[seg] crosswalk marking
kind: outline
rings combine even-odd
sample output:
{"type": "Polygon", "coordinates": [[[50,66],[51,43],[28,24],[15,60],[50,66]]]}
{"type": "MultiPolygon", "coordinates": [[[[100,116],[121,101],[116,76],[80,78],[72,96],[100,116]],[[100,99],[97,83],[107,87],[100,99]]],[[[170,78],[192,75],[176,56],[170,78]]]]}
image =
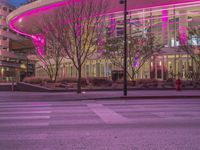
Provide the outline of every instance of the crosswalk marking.
{"type": "Polygon", "coordinates": [[[6,141],[4,140],[14,140],[12,139],[21,140],[42,140],[47,138],[48,136],[48,134],[36,134],[30,133],[32,134],[20,134],[20,136],[18,135],[0,135],[0,140],[6,141]]]}
{"type": "Polygon", "coordinates": [[[3,111],[5,112],[0,112],[0,115],[10,115],[23,114],[48,114],[52,112],[53,111],[17,111],[11,112],[7,112],[3,111]]]}
{"type": "Polygon", "coordinates": [[[17,122],[13,123],[0,123],[0,127],[36,127],[47,126],[50,124],[47,122],[25,122],[27,123],[21,122],[17,122]]]}
{"type": "Polygon", "coordinates": [[[125,123],[129,122],[129,119],[126,118],[122,116],[114,111],[110,109],[109,109],[101,104],[89,103],[91,104],[87,104],[89,108],[99,116],[104,122],[108,124],[117,123],[125,123]]]}
{"type": "Polygon", "coordinates": [[[0,104],[0,108],[12,108],[25,107],[49,107],[53,105],[47,104],[8,104],[10,105],[6,104],[0,104]]]}
{"type": "MultiPolygon", "coordinates": [[[[31,128],[40,127],[48,127],[49,125],[49,121],[51,117],[52,116],[50,116],[52,112],[51,109],[52,104],[48,103],[39,103],[35,102],[29,103],[23,103],[17,102],[13,103],[7,102],[8,103],[3,102],[2,104],[0,101],[0,128],[1,130],[8,129],[13,129],[17,128],[21,130],[22,129],[27,127],[31,128]]],[[[19,136],[19,138],[30,139],[42,139],[46,138],[46,135],[45,135],[38,133],[37,136],[33,135],[28,135],[19,136]]],[[[12,136],[14,137],[15,135],[6,135],[5,137],[1,137],[0,135],[0,139],[4,140],[8,139],[12,139],[12,136]]]]}
{"type": "Polygon", "coordinates": [[[25,119],[23,120],[28,119],[34,119],[32,120],[37,119],[48,119],[51,117],[49,116],[8,116],[4,117],[0,116],[0,120],[6,120],[17,119],[21,120],[25,119]]]}

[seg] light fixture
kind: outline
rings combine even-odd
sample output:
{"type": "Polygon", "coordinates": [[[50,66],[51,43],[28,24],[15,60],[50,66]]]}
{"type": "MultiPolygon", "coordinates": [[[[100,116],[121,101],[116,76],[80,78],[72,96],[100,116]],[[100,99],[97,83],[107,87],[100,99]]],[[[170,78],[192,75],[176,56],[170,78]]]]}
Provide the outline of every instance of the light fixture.
{"type": "Polygon", "coordinates": [[[21,18],[17,21],[20,23],[24,20],[21,18]]]}

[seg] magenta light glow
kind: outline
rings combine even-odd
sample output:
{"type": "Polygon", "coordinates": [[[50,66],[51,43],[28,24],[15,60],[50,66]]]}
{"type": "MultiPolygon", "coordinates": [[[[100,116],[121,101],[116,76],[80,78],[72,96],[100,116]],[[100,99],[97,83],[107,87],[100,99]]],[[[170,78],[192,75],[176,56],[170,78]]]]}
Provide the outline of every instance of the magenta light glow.
{"type": "Polygon", "coordinates": [[[187,28],[184,26],[180,26],[179,29],[180,38],[180,42],[184,45],[188,44],[187,43],[187,28]]]}
{"type": "Polygon", "coordinates": [[[163,39],[163,43],[166,44],[167,44],[168,38],[168,30],[169,22],[168,11],[169,10],[166,9],[162,10],[162,25],[163,39]]]}
{"type": "Polygon", "coordinates": [[[29,11],[19,16],[18,16],[11,20],[10,24],[9,25],[11,29],[18,33],[22,35],[24,35],[31,38],[37,50],[37,52],[39,55],[43,55],[44,53],[44,47],[45,43],[44,36],[40,35],[41,34],[36,35],[32,35],[19,30],[19,29],[16,28],[15,24],[18,22],[22,23],[21,22],[23,21],[23,17],[26,17],[36,13],[42,12],[62,6],[66,3],[65,2],[61,2],[59,3],[54,4],[47,6],[46,6],[32,10],[29,11]]]}
{"type": "MultiPolygon", "coordinates": [[[[64,5],[65,5],[66,2],[60,2],[53,4],[46,6],[45,6],[31,10],[20,15],[11,20],[10,25],[9,23],[10,28],[14,30],[15,32],[31,37],[31,35],[23,32],[24,31],[21,31],[15,27],[15,23],[21,18],[33,15],[34,14],[35,14],[47,11],[48,10],[49,10],[60,7],[64,5]]],[[[176,2],[176,4],[173,4],[177,6],[188,4],[195,4],[199,2],[200,1],[194,1],[196,2],[188,1],[190,2],[185,1],[185,3],[183,2],[176,2]]],[[[162,6],[164,7],[171,6],[169,5],[159,5],[161,6],[150,7],[153,8],[157,8],[162,6]]],[[[116,12],[118,13],[121,11],[116,12]]],[[[132,2],[129,3],[132,4],[132,2]]],[[[145,8],[145,5],[144,6],[145,8]]]]}
{"type": "Polygon", "coordinates": [[[116,28],[116,17],[115,19],[113,15],[111,15],[110,18],[110,32],[113,36],[114,34],[114,32],[116,28]]]}
{"type": "Polygon", "coordinates": [[[37,54],[43,56],[44,54],[45,40],[44,35],[40,34],[38,35],[32,36],[32,40],[37,50],[37,54]]]}
{"type": "MultiPolygon", "coordinates": [[[[31,15],[43,13],[50,10],[64,6],[66,3],[66,1],[61,1],[63,2],[59,2],[45,6],[40,7],[26,12],[12,19],[9,24],[10,28],[14,31],[18,33],[26,36],[32,38],[33,41],[36,46],[37,50],[38,50],[38,54],[44,54],[44,45],[45,41],[43,36],[39,34],[35,35],[33,34],[29,34],[23,31],[22,31],[18,28],[16,26],[17,23],[23,23],[23,18],[33,16],[31,15]]],[[[129,4],[130,7],[131,5],[136,6],[135,10],[147,8],[151,8],[155,9],[163,7],[161,8],[168,8],[173,5],[177,6],[176,8],[186,7],[187,3],[189,6],[192,5],[199,4],[200,1],[190,0],[179,1],[173,2],[175,1],[157,1],[155,5],[153,2],[153,0],[150,0],[145,3],[144,2],[141,6],[142,2],[140,5],[135,4],[135,1],[130,0],[128,4],[129,4]]],[[[169,19],[168,13],[167,11],[169,10],[165,9],[167,10],[163,10],[163,29],[166,29],[167,31],[167,23],[169,19]]],[[[116,6],[120,8],[113,8],[112,12],[113,14],[118,13],[120,13],[122,9],[121,8],[123,7],[118,4],[119,5],[116,6]]],[[[115,0],[112,1],[115,3],[117,3],[113,1],[115,0]]],[[[118,0],[116,0],[117,2],[118,3],[118,0]]],[[[112,20],[113,22],[115,21],[113,20],[112,20]]],[[[114,28],[114,26],[111,27],[114,28]]],[[[79,1],[81,0],[77,0],[79,1]]],[[[129,9],[130,11],[130,8],[129,9]]]]}

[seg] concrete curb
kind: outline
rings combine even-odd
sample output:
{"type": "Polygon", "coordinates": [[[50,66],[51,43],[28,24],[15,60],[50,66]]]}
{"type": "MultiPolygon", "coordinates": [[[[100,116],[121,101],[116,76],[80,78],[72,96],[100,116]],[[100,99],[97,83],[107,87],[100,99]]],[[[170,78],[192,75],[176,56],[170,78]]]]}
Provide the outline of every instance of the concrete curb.
{"type": "Polygon", "coordinates": [[[126,96],[119,97],[122,99],[186,99],[190,98],[195,99],[200,99],[200,95],[173,95],[175,96],[171,95],[173,96],[130,96],[124,97],[126,96]]]}
{"type": "MultiPolygon", "coordinates": [[[[173,95],[175,96],[171,95],[173,96],[125,96],[127,97],[123,96],[117,97],[118,96],[114,97],[97,97],[99,98],[92,97],[80,98],[76,98],[64,99],[66,98],[60,99],[51,100],[45,99],[39,99],[33,100],[35,99],[29,100],[10,100],[9,102],[57,102],[61,101],[62,102],[79,101],[93,101],[110,100],[114,100],[112,101],[117,100],[146,100],[150,99],[159,100],[167,99],[171,100],[178,99],[189,99],[187,98],[194,99],[199,99],[200,101],[200,95],[173,95]]],[[[2,100],[4,101],[0,101],[1,102],[7,102],[9,101],[2,100]]]]}

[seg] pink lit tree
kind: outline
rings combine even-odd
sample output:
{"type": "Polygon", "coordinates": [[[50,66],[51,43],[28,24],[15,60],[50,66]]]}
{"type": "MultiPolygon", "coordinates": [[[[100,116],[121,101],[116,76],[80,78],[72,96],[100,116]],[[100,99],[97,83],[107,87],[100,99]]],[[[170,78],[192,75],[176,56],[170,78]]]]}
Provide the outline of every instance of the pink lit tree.
{"type": "Polygon", "coordinates": [[[200,26],[196,27],[186,28],[185,30],[185,34],[182,33],[184,32],[180,32],[179,35],[179,40],[180,46],[179,44],[179,49],[187,53],[194,61],[197,67],[196,68],[196,75],[195,79],[198,80],[200,80],[200,76],[199,78],[200,72],[200,26]]]}
{"type": "MultiPolygon", "coordinates": [[[[149,31],[143,35],[140,31],[140,34],[137,30],[136,33],[131,35],[128,35],[128,47],[127,56],[128,67],[127,74],[131,81],[134,81],[136,75],[145,63],[154,53],[158,53],[161,50],[162,46],[158,41],[154,35],[149,31]]],[[[123,63],[124,53],[123,38],[119,37],[115,37],[113,38],[108,38],[106,41],[105,47],[106,51],[104,53],[104,57],[108,59],[119,68],[123,69],[124,65],[123,63]]]]}
{"type": "Polygon", "coordinates": [[[45,25],[48,29],[48,33],[58,41],[59,45],[61,45],[64,52],[64,56],[68,59],[70,59],[77,71],[78,76],[77,83],[77,93],[81,93],[82,66],[84,65],[85,61],[94,55],[98,48],[97,44],[100,39],[104,33],[104,26],[106,26],[105,19],[107,18],[103,15],[106,11],[108,6],[106,0],[100,0],[102,1],[96,0],[72,0],[70,1],[66,1],[66,5],[59,9],[54,11],[54,13],[50,13],[44,16],[44,19],[46,23],[45,25]]]}
{"type": "Polygon", "coordinates": [[[36,26],[37,29],[40,33],[41,34],[37,36],[41,38],[41,40],[37,43],[39,43],[38,46],[36,44],[37,51],[36,56],[38,60],[37,65],[45,71],[51,81],[55,83],[57,81],[58,75],[62,61],[64,57],[62,53],[63,51],[62,47],[58,41],[50,33],[48,29],[49,29],[45,22],[42,22],[45,20],[38,22],[38,26],[36,26]],[[40,48],[40,46],[41,42],[42,44],[40,48]]]}

